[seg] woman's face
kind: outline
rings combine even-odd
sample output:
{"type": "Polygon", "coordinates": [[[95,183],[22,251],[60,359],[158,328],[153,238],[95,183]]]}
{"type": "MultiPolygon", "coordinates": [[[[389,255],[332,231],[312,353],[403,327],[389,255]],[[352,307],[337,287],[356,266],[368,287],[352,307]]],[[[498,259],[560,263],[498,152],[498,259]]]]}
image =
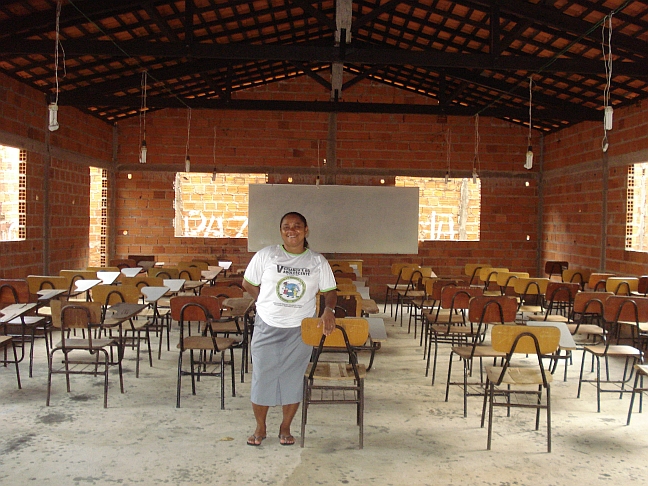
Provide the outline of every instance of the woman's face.
{"type": "Polygon", "coordinates": [[[280,230],[284,244],[284,248],[291,253],[301,253],[304,249],[304,240],[308,233],[308,228],[299,217],[293,215],[289,215],[282,219],[280,230]]]}

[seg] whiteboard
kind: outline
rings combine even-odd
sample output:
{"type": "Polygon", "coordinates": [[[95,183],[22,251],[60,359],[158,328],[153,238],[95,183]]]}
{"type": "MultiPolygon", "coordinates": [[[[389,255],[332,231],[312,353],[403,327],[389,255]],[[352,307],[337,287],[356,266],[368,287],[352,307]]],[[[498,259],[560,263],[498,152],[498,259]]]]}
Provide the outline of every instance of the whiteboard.
{"type": "Polygon", "coordinates": [[[279,227],[281,218],[286,212],[295,211],[304,215],[309,225],[309,247],[320,253],[368,253],[391,254],[418,254],[418,207],[419,188],[412,187],[336,186],[251,184],[249,188],[248,233],[248,251],[257,251],[269,245],[282,243],[279,227]]]}

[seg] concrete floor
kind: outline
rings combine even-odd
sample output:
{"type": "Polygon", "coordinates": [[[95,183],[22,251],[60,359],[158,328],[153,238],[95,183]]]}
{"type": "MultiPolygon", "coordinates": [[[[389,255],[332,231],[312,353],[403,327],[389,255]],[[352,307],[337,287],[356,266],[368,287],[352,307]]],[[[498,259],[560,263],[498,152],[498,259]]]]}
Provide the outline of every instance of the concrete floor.
{"type": "MultiPolygon", "coordinates": [[[[175,409],[177,352],[164,352],[152,369],[143,361],[140,379],[135,378],[133,352],[127,351],[124,374],[126,393],[120,395],[116,375],[112,375],[107,410],[102,409],[102,379],[86,376],[72,377],[72,393],[66,393],[64,376],[54,376],[51,407],[45,407],[47,370],[43,342],[37,344],[34,377],[29,379],[26,362],[21,366],[23,389],[18,391],[11,368],[0,370],[0,410],[3,426],[0,459],[0,484],[106,485],[111,484],[217,484],[315,485],[360,484],[394,485],[459,484],[482,485],[563,485],[630,482],[648,484],[647,438],[648,412],[634,415],[631,427],[625,425],[630,396],[604,395],[601,414],[596,412],[595,388],[587,385],[580,400],[576,398],[580,353],[575,358],[567,382],[556,381],[552,387],[553,419],[553,453],[547,454],[544,419],[539,432],[533,431],[533,411],[514,410],[510,419],[499,413],[495,420],[492,452],[486,450],[486,429],[480,428],[481,403],[477,397],[469,400],[469,418],[463,418],[460,389],[452,389],[449,402],[444,401],[447,353],[444,349],[436,386],[424,377],[424,363],[418,341],[386,315],[388,341],[380,351],[366,381],[365,449],[357,450],[357,430],[352,407],[315,406],[309,414],[305,449],[278,445],[279,410],[271,410],[268,422],[269,436],[260,447],[248,447],[245,441],[255,428],[249,401],[249,381],[237,385],[237,397],[226,396],[226,410],[220,411],[218,378],[206,378],[198,387],[198,394],[191,397],[190,386],[183,387],[182,408],[175,409]]],[[[298,437],[300,417],[294,422],[293,433],[298,437]]]]}

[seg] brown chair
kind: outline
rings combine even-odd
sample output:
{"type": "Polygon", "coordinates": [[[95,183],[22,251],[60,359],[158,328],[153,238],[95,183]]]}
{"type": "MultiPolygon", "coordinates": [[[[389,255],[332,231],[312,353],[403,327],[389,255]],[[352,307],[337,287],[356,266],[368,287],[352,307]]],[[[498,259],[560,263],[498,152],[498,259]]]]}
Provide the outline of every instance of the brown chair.
{"type": "MultiPolygon", "coordinates": [[[[11,337],[11,344],[13,348],[20,347],[20,358],[17,358],[19,364],[25,358],[25,346],[29,345],[29,378],[33,377],[34,345],[36,336],[45,337],[46,353],[49,353],[51,341],[51,320],[49,316],[39,315],[32,311],[27,315],[22,315],[2,324],[4,336],[11,337]]],[[[13,304],[24,304],[29,303],[31,299],[29,287],[27,281],[23,279],[0,279],[0,309],[13,304]]],[[[5,364],[13,361],[7,361],[5,355],[5,364]]]]}
{"type": "Polygon", "coordinates": [[[582,383],[593,383],[597,389],[597,412],[600,412],[601,404],[601,393],[619,393],[620,397],[633,390],[624,388],[632,377],[632,365],[643,361],[643,352],[637,347],[640,324],[648,321],[648,298],[611,295],[604,302],[603,322],[605,330],[603,343],[584,346],[583,351],[577,398],[580,398],[582,383]],[[610,357],[624,359],[625,363],[622,379],[611,379],[608,362],[610,357]],[[584,379],[584,366],[588,352],[596,362],[596,379],[584,379]],[[623,327],[629,327],[633,346],[619,343],[623,327]],[[605,377],[601,378],[601,358],[605,363],[606,372],[605,377]],[[613,388],[604,388],[605,385],[613,385],[613,388]]]}
{"type": "Polygon", "coordinates": [[[642,276],[638,278],[637,289],[637,295],[642,296],[648,296],[648,276],[642,276]]]}
{"type": "Polygon", "coordinates": [[[221,385],[221,409],[225,409],[225,366],[229,366],[231,370],[231,380],[232,396],[235,396],[235,381],[233,347],[235,340],[231,338],[217,337],[211,325],[221,317],[221,306],[219,300],[213,296],[200,296],[177,296],[171,298],[171,317],[179,323],[180,333],[178,347],[179,351],[178,366],[177,395],[176,407],[180,408],[181,390],[181,376],[189,374],[192,380],[192,394],[196,395],[196,383],[203,376],[219,376],[221,385]],[[185,326],[190,321],[202,323],[204,329],[200,335],[190,336],[185,336],[185,326]],[[183,370],[183,355],[185,351],[189,351],[190,357],[190,371],[183,370]],[[230,361],[225,361],[225,353],[228,349],[230,353],[230,361]]]}
{"type": "MultiPolygon", "coordinates": [[[[139,288],[133,285],[121,284],[123,285],[98,285],[92,289],[92,300],[102,305],[102,323],[108,310],[112,305],[122,302],[134,304],[139,303],[142,296],[139,288]]],[[[140,364],[140,358],[141,342],[144,341],[147,345],[150,368],[152,365],[152,355],[150,343],[149,327],[150,322],[144,314],[143,318],[137,318],[129,319],[128,322],[122,325],[122,346],[136,349],[136,377],[139,378],[140,364]]]]}
{"type": "Polygon", "coordinates": [[[573,307],[575,297],[581,286],[577,283],[570,283],[551,281],[547,284],[544,300],[545,312],[539,315],[530,315],[528,320],[556,322],[569,322],[573,307]]]}
{"type": "Polygon", "coordinates": [[[112,259],[109,263],[111,267],[112,266],[119,268],[120,270],[124,268],[133,268],[137,266],[135,260],[131,259],[112,259]]]}
{"type": "Polygon", "coordinates": [[[445,286],[442,291],[440,309],[447,309],[447,315],[443,316],[437,311],[435,320],[429,327],[429,338],[426,369],[425,376],[428,376],[431,355],[434,353],[432,373],[432,386],[435,382],[439,342],[454,345],[468,342],[472,337],[474,330],[471,325],[466,325],[466,319],[469,308],[470,299],[483,294],[483,289],[476,287],[445,286]],[[432,342],[434,342],[434,351],[432,351],[432,342]]]}
{"type": "Polygon", "coordinates": [[[542,409],[546,410],[547,432],[547,451],[551,453],[551,404],[550,385],[553,376],[544,367],[542,360],[544,356],[554,354],[558,347],[561,332],[556,327],[500,326],[493,327],[491,334],[492,347],[495,351],[507,353],[502,366],[486,366],[487,378],[483,404],[481,426],[484,426],[487,404],[488,406],[488,430],[487,449],[491,450],[493,415],[494,407],[506,407],[509,416],[511,407],[532,408],[536,410],[536,419],[535,430],[539,430],[540,414],[542,409]],[[526,364],[520,368],[511,362],[515,354],[534,355],[537,360],[537,366],[530,367],[526,364]],[[544,388],[546,397],[543,404],[542,398],[544,388]],[[530,390],[529,386],[537,386],[537,390],[530,390]],[[530,397],[529,401],[522,400],[524,396],[530,397]],[[497,401],[496,398],[503,397],[504,401],[497,401]]]}
{"type": "Polygon", "coordinates": [[[53,327],[61,330],[61,341],[53,347],[48,357],[48,377],[46,406],[50,405],[52,374],[66,374],[67,391],[70,392],[70,375],[76,374],[99,375],[98,366],[103,363],[104,385],[104,408],[107,408],[109,367],[114,365],[118,366],[121,393],[124,393],[122,366],[122,352],[117,338],[95,338],[95,332],[101,328],[101,305],[97,302],[83,302],[63,303],[57,300],[51,301],[53,327]],[[74,329],[84,329],[84,338],[70,337],[70,331],[74,329]],[[55,354],[60,351],[63,356],[63,367],[55,367],[55,354]],[[87,354],[89,358],[81,359],[79,353],[87,354]],[[110,356],[117,355],[117,361],[112,361],[110,356]]]}
{"type": "Polygon", "coordinates": [[[606,283],[608,278],[616,276],[616,274],[608,273],[591,273],[587,286],[588,290],[599,291],[606,291],[606,283]]]}
{"type": "Polygon", "coordinates": [[[354,318],[336,319],[336,329],[328,336],[324,336],[318,318],[307,318],[302,321],[302,339],[304,343],[315,348],[312,361],[308,366],[304,376],[304,387],[302,409],[301,436],[301,447],[304,447],[306,426],[309,406],[317,404],[356,404],[356,422],[359,427],[359,448],[363,449],[364,433],[364,382],[366,375],[366,367],[358,362],[354,347],[361,346],[367,341],[369,334],[369,326],[367,320],[360,318],[354,318]],[[321,360],[322,353],[330,348],[345,349],[348,356],[348,362],[326,362],[321,360]]]}
{"type": "Polygon", "coordinates": [[[390,315],[393,315],[393,308],[394,298],[399,289],[405,289],[407,286],[407,280],[403,276],[403,272],[405,268],[418,268],[419,264],[407,263],[394,263],[391,267],[391,274],[397,278],[394,284],[387,284],[386,289],[384,308],[383,312],[386,312],[387,303],[391,303],[390,315]]]}
{"type": "Polygon", "coordinates": [[[648,390],[644,385],[644,377],[648,375],[648,365],[640,364],[635,364],[634,367],[635,375],[635,379],[632,391],[630,403],[628,412],[627,421],[626,425],[630,425],[631,417],[633,410],[635,396],[638,392],[639,396],[639,413],[642,413],[643,397],[643,393],[648,390]]]}
{"type": "Polygon", "coordinates": [[[176,267],[152,267],[147,270],[147,275],[150,277],[157,277],[165,279],[177,279],[182,278],[179,276],[180,270],[176,267]]]}
{"type": "Polygon", "coordinates": [[[567,261],[546,261],[544,271],[548,278],[551,279],[555,275],[562,277],[563,271],[568,269],[569,265],[567,261]]]}
{"type": "Polygon", "coordinates": [[[247,364],[249,356],[249,329],[247,325],[248,321],[245,319],[245,315],[250,305],[254,302],[252,298],[245,298],[243,290],[237,286],[206,286],[201,289],[201,295],[216,297],[221,304],[221,317],[216,321],[212,322],[212,329],[215,334],[225,337],[235,339],[235,343],[231,347],[241,349],[241,383],[245,382],[244,381],[245,366],[242,364],[247,364]],[[229,307],[226,302],[231,304],[229,307]]]}
{"type": "MultiPolygon", "coordinates": [[[[21,385],[19,367],[19,361],[15,344],[11,336],[8,336],[5,334],[4,323],[0,325],[0,329],[2,330],[2,334],[0,334],[0,348],[3,352],[2,358],[0,358],[0,362],[4,365],[13,364],[15,365],[18,389],[21,389],[21,385]],[[13,360],[9,359],[8,352],[9,348],[11,348],[13,353],[13,360]]],[[[2,315],[1,308],[0,310],[0,315],[2,315]]]]}
{"type": "Polygon", "coordinates": [[[605,331],[602,325],[604,304],[602,303],[613,293],[604,292],[585,291],[579,292],[575,295],[573,309],[571,319],[567,326],[571,334],[575,336],[584,336],[587,341],[586,344],[595,344],[604,340],[605,331]]]}
{"type": "Polygon", "coordinates": [[[482,344],[489,325],[506,324],[514,324],[518,306],[515,298],[507,296],[487,296],[483,295],[472,298],[469,303],[468,320],[471,331],[466,344],[452,347],[450,355],[445,400],[448,401],[450,385],[460,385],[463,389],[463,395],[464,417],[467,417],[467,400],[469,396],[484,396],[484,383],[482,374],[483,366],[483,359],[488,358],[496,359],[506,357],[505,353],[494,350],[491,345],[482,344]],[[463,362],[463,382],[451,382],[453,355],[457,356],[463,362]],[[478,359],[480,379],[475,383],[469,383],[468,378],[474,373],[475,359],[478,359]],[[471,393],[470,388],[478,387],[480,391],[471,393]]]}
{"type": "Polygon", "coordinates": [[[525,321],[525,314],[542,314],[544,306],[544,298],[549,282],[549,278],[517,278],[514,283],[514,289],[515,293],[518,297],[518,312],[522,321],[525,321]]]}

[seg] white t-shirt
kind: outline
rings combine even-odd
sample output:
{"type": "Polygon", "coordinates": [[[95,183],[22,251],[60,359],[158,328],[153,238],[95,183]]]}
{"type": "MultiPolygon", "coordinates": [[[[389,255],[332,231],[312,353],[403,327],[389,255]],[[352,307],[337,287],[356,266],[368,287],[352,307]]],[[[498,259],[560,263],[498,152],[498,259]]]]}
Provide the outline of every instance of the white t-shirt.
{"type": "Polygon", "coordinates": [[[281,244],[264,248],[255,254],[247,267],[244,276],[245,280],[255,286],[261,286],[256,305],[257,314],[269,325],[281,328],[299,327],[303,318],[314,316],[316,308],[316,299],[318,291],[326,292],[336,289],[335,278],[328,261],[320,254],[309,249],[298,255],[288,253],[281,244]]]}

